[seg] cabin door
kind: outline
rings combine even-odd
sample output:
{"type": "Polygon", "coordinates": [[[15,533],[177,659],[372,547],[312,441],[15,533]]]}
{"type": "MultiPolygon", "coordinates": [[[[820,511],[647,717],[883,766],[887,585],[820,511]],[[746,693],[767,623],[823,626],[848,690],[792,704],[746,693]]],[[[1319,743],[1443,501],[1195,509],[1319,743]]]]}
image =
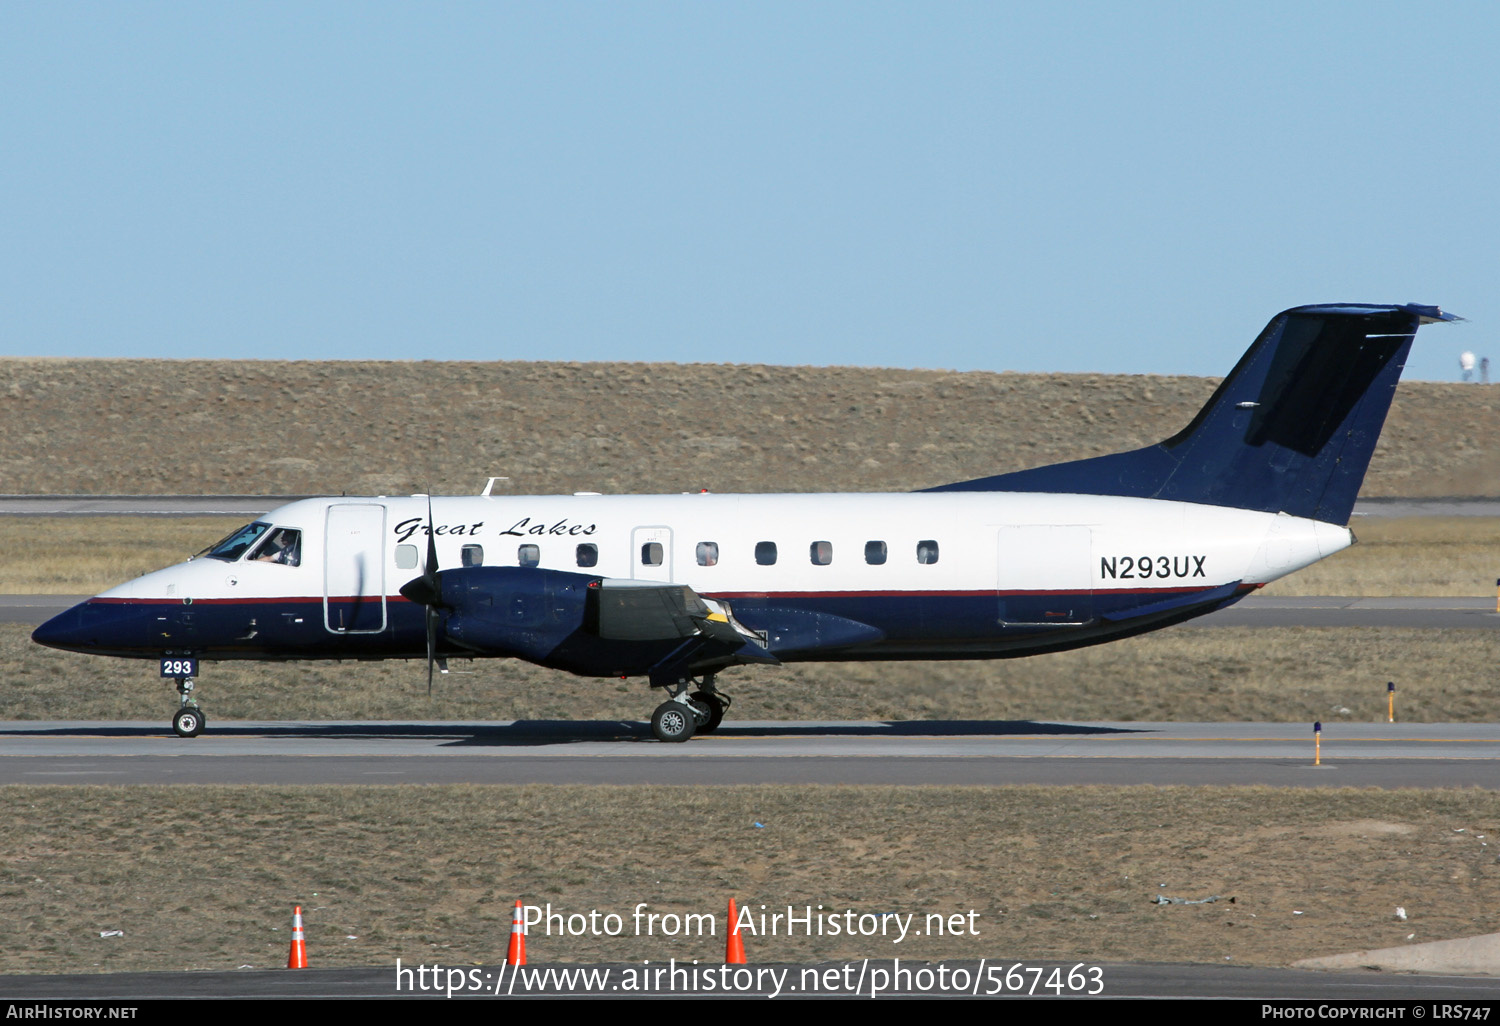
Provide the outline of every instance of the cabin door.
{"type": "Polygon", "coordinates": [[[324,543],[325,584],[324,589],[325,628],[339,634],[376,633],[386,628],[386,595],[384,545],[386,508],[381,504],[344,503],[331,505],[327,508],[324,543]]]}

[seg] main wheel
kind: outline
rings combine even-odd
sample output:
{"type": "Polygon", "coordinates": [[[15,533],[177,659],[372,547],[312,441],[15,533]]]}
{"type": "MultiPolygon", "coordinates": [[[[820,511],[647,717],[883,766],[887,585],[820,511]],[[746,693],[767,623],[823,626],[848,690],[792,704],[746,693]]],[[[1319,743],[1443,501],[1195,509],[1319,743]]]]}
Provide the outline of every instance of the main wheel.
{"type": "Polygon", "coordinates": [[[702,690],[695,692],[690,696],[691,700],[707,709],[709,714],[707,719],[697,724],[696,729],[699,733],[711,733],[719,726],[722,721],[727,707],[724,701],[716,695],[702,690]]]}
{"type": "Polygon", "coordinates": [[[668,701],[659,706],[653,714],[652,721],[653,732],[657,739],[664,742],[685,742],[693,736],[697,726],[695,714],[685,705],[676,701],[668,701]]]}
{"type": "Polygon", "coordinates": [[[183,737],[197,737],[202,731],[206,720],[199,708],[186,706],[179,709],[172,719],[172,728],[177,735],[183,737]]]}

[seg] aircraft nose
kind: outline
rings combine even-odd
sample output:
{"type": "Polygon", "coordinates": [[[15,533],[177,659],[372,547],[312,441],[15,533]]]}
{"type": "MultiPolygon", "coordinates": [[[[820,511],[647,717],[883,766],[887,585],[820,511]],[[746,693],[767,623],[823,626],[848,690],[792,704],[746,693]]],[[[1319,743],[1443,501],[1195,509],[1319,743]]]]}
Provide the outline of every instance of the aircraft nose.
{"type": "Polygon", "coordinates": [[[143,612],[127,604],[103,603],[91,598],[49,619],[34,630],[31,637],[34,642],[47,647],[78,652],[107,652],[138,647],[141,641],[140,632],[133,629],[142,616],[143,612]]]}
{"type": "Polygon", "coordinates": [[[85,622],[85,612],[89,604],[85,602],[74,606],[52,617],[35,629],[31,635],[32,641],[43,646],[66,650],[88,650],[87,639],[91,632],[85,622]]]}

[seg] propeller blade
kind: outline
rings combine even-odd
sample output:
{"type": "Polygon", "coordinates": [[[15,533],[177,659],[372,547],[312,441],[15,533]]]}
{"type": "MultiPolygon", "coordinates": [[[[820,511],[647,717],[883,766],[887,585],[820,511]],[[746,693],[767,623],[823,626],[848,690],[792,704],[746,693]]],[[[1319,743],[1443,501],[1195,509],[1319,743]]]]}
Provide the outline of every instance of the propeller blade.
{"type": "Polygon", "coordinates": [[[426,613],[427,669],[427,682],[428,698],[432,695],[433,675],[435,660],[437,613],[435,607],[427,606],[426,613]]]}
{"type": "Polygon", "coordinates": [[[439,615],[438,609],[442,604],[442,586],[439,576],[440,570],[436,547],[431,495],[427,496],[428,506],[428,539],[426,560],[422,574],[401,586],[399,592],[407,600],[424,606],[425,614],[428,695],[431,696],[436,652],[439,615]]]}
{"type": "Polygon", "coordinates": [[[423,578],[435,600],[426,604],[427,678],[429,699],[432,693],[433,673],[435,660],[437,617],[435,605],[441,598],[441,585],[438,579],[438,560],[435,539],[435,524],[433,516],[431,492],[429,488],[427,499],[428,510],[427,557],[423,578]]]}
{"type": "Polygon", "coordinates": [[[424,576],[428,576],[435,585],[438,568],[438,559],[435,541],[435,527],[432,508],[432,501],[430,493],[427,497],[428,510],[427,559],[424,569],[424,576]]]}

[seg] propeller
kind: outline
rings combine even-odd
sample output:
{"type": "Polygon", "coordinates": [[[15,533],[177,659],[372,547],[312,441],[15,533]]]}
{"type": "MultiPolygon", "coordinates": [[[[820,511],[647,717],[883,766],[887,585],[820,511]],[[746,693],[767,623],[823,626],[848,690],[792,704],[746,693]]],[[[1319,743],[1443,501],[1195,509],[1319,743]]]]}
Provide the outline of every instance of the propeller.
{"type": "Polygon", "coordinates": [[[428,509],[427,552],[422,575],[409,581],[399,589],[400,593],[410,601],[423,604],[425,610],[428,696],[431,697],[436,654],[437,628],[442,595],[436,547],[431,495],[427,495],[428,509]]]}

